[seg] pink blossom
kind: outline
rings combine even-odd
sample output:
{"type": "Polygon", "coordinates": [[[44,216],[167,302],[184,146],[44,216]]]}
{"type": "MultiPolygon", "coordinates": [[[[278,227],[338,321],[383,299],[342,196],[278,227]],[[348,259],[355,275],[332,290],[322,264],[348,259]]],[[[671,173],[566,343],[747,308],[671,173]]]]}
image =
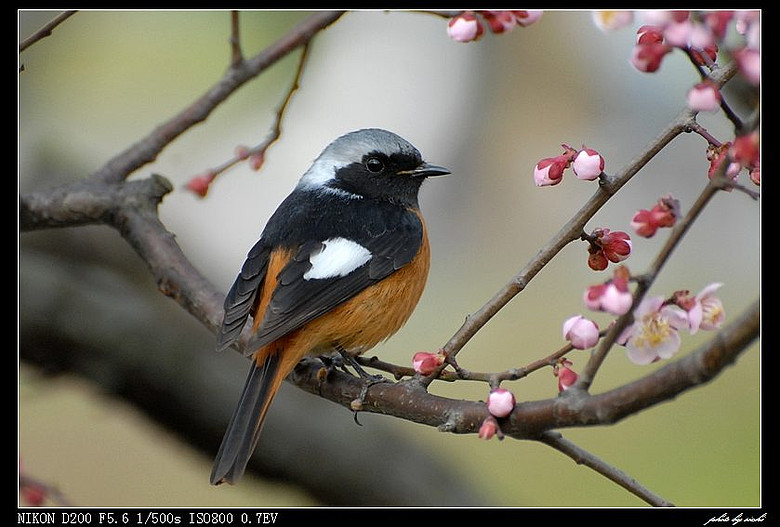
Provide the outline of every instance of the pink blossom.
{"type": "Polygon", "coordinates": [[[692,24],[689,41],[688,45],[692,48],[702,50],[709,49],[713,47],[717,47],[717,43],[714,35],[711,29],[705,25],[697,22],[692,24]]]}
{"type": "Polygon", "coordinates": [[[757,49],[753,49],[745,46],[744,48],[734,51],[733,55],[736,61],[739,72],[752,84],[756,86],[760,84],[761,76],[761,62],[760,53],[757,49]]]}
{"type": "Polygon", "coordinates": [[[605,32],[616,30],[631,24],[634,18],[633,11],[623,10],[597,10],[592,12],[592,18],[594,23],[600,30],[605,32]]]}
{"type": "Polygon", "coordinates": [[[663,26],[672,23],[685,21],[689,16],[689,12],[681,10],[647,10],[642,12],[642,19],[648,24],[663,26]]]}
{"type": "Polygon", "coordinates": [[[688,318],[684,311],[677,306],[664,304],[664,297],[650,297],[644,299],[634,312],[634,322],[622,332],[617,342],[626,346],[628,358],[634,363],[642,365],[649,364],[658,360],[671,358],[680,348],[680,337],[677,330],[688,326],[688,318]]]}
{"type": "Polygon", "coordinates": [[[605,162],[603,157],[595,150],[584,147],[579,151],[573,162],[572,167],[575,175],[578,179],[591,181],[596,179],[602,174],[605,162]]]}
{"type": "Polygon", "coordinates": [[[516,401],[515,397],[511,391],[501,388],[497,388],[490,391],[487,402],[487,407],[490,414],[498,418],[502,418],[508,416],[514,409],[516,401]]]}
{"type": "Polygon", "coordinates": [[[760,11],[756,10],[736,10],[734,14],[736,22],[735,27],[738,33],[743,35],[747,34],[752,26],[759,23],[760,19],[760,11]]]}
{"type": "Polygon", "coordinates": [[[418,352],[413,357],[413,367],[415,371],[424,375],[428,375],[438,369],[444,361],[445,357],[442,353],[418,352]]]}
{"type": "Polygon", "coordinates": [[[700,82],[690,89],[687,95],[687,104],[688,108],[694,111],[713,111],[719,108],[721,101],[721,95],[717,86],[709,82],[700,82]]]}
{"type": "Polygon", "coordinates": [[[687,48],[692,31],[692,23],[687,19],[680,22],[671,22],[664,27],[663,34],[665,42],[671,46],[682,48],[687,48]]]}
{"type": "Polygon", "coordinates": [[[704,21],[713,34],[718,39],[722,39],[725,37],[729,23],[734,16],[734,11],[716,10],[705,14],[704,21]]]}
{"type": "Polygon", "coordinates": [[[447,31],[450,38],[459,42],[468,42],[478,40],[484,32],[484,28],[473,12],[469,11],[466,11],[450,19],[448,23],[447,31]]]}
{"type": "Polygon", "coordinates": [[[568,340],[574,348],[582,350],[590,348],[596,345],[599,340],[599,329],[596,323],[580,315],[576,315],[567,319],[563,325],[563,335],[564,339],[568,340]]]}
{"type": "Polygon", "coordinates": [[[701,290],[695,297],[691,298],[687,296],[687,291],[681,291],[676,293],[674,297],[676,304],[687,312],[688,328],[691,334],[695,334],[699,329],[712,330],[719,328],[725,319],[725,312],[721,300],[712,294],[724,284],[720,283],[712,283],[701,290]]]}

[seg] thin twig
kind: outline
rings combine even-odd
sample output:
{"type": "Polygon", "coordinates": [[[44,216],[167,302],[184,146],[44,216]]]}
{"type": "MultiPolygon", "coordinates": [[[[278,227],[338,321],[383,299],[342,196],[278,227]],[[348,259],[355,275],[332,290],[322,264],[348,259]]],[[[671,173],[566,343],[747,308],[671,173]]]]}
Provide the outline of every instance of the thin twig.
{"type": "Polygon", "coordinates": [[[310,43],[306,43],[303,47],[293,82],[287,92],[280,106],[277,110],[271,130],[269,134],[262,142],[255,146],[250,148],[242,148],[234,157],[215,167],[210,169],[206,172],[209,177],[209,184],[213,183],[216,177],[244,160],[250,159],[254,159],[253,169],[258,170],[264,160],[267,150],[281,137],[281,127],[286,111],[294,93],[299,89],[302,75],[309,55],[310,43]]]}
{"type": "Polygon", "coordinates": [[[231,11],[231,33],[229,41],[231,48],[231,67],[238,67],[243,60],[243,54],[241,49],[240,36],[239,11],[231,11]]]}
{"type": "Polygon", "coordinates": [[[158,126],[145,137],[111,159],[87,179],[106,182],[118,182],[123,180],[139,168],[154,161],[164,148],[179,136],[197,124],[206,120],[217,107],[247,82],[259,75],[289,53],[312,40],[319,32],[340,18],[344,13],[326,11],[313,14],[301,22],[274,43],[253,57],[243,60],[235,67],[231,67],[222,78],[199,98],[176,115],[158,126]]]}
{"type": "Polygon", "coordinates": [[[599,458],[566,439],[559,432],[549,431],[540,435],[538,440],[573,459],[575,463],[587,466],[650,504],[656,506],[673,506],[673,504],[659,496],[622,471],[610,465],[599,458]]]}
{"type": "Polygon", "coordinates": [[[19,50],[20,53],[36,42],[46,37],[50,36],[55,28],[71,16],[75,14],[78,11],[72,10],[70,11],[65,11],[57,16],[21,43],[19,50]]]}

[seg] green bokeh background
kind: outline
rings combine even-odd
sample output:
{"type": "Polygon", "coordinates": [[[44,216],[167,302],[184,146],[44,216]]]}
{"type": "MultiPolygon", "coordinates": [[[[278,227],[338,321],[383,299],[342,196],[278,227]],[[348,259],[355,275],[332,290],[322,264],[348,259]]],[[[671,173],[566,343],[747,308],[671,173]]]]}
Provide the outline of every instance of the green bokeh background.
{"type": "MultiPolygon", "coordinates": [[[[560,143],[599,149],[611,174],[628,161],[676,115],[697,75],[680,52],[667,56],[659,73],[639,74],[628,62],[635,33],[631,27],[606,35],[594,27],[587,11],[547,11],[538,24],[464,45],[447,39],[444,19],[424,13],[366,11],[349,14],[315,38],[309,65],[285,121],[281,141],[273,146],[260,173],[241,166],[221,178],[205,200],[198,200],[182,188],[191,177],[230,158],[236,145],[260,143],[268,131],[276,108],[293,78],[298,53],[288,56],[238,92],[204,122],[180,138],[138,176],[161,172],[177,186],[161,205],[161,217],[195,265],[225,291],[269,215],[322,148],[337,135],[359,127],[378,126],[396,131],[417,145],[429,161],[451,167],[453,176],[428,182],[421,199],[430,232],[434,258],[428,288],[411,321],[395,337],[372,352],[391,362],[407,364],[415,350],[436,350],[457,330],[466,315],[480,307],[536,253],[593,192],[593,186],[568,175],[559,187],[539,189],[533,186],[532,169],[537,160],[560,153],[560,143]]],[[[20,191],[24,192],[83,177],[202,95],[226,70],[229,59],[229,14],[220,11],[82,11],[20,56],[26,70],[19,76],[20,191]]],[[[42,379],[34,369],[20,367],[20,447],[27,471],[62,488],[75,504],[86,506],[320,505],[296,489],[251,478],[232,488],[212,488],[205,484],[212,457],[186,445],[120,401],[107,399],[92,384],[76,378],[42,379]],[[83,430],[97,438],[85,453],[83,430]],[[85,455],[96,475],[82,477],[85,455]]],[[[760,349],[757,342],[711,383],[611,426],[563,431],[564,435],[677,505],[693,507],[754,507],[762,504],[761,463],[760,349]]],[[[396,420],[392,423],[454,467],[498,506],[635,507],[645,504],[609,481],[545,446],[527,441],[482,441],[396,420]]],[[[524,365],[560,347],[562,320],[583,310],[582,289],[605,278],[587,269],[585,245],[572,244],[466,346],[458,360],[464,368],[488,372],[524,365]]],[[[650,294],[667,295],[678,288],[697,291],[712,281],[726,283],[719,293],[729,315],[737,315],[760,295],[760,205],[738,192],[718,194],[675,253],[650,294]]],[[[675,139],[588,224],[627,231],[632,213],[671,191],[686,210],[706,183],[705,142],[692,134],[675,139]]],[[[243,50],[251,56],[285,33],[307,13],[254,11],[241,14],[243,50]]],[[[636,378],[661,365],[637,367],[615,348],[598,375],[593,391],[603,391],[636,378]]],[[[555,396],[556,379],[546,370],[508,385],[522,401],[555,396]]],[[[637,273],[648,267],[666,237],[663,231],[650,240],[636,239],[628,266],[637,273]]],[[[488,388],[480,383],[434,384],[434,393],[483,400],[488,388]]],[[[20,41],[53,17],[52,11],[19,12],[20,41]]],[[[719,113],[698,119],[718,138],[729,140],[730,125],[719,113]]],[[[683,337],[681,356],[705,341],[710,334],[683,337]]],[[[570,355],[577,369],[586,362],[586,351],[570,355]]],[[[609,318],[594,316],[605,327],[609,318]]]]}

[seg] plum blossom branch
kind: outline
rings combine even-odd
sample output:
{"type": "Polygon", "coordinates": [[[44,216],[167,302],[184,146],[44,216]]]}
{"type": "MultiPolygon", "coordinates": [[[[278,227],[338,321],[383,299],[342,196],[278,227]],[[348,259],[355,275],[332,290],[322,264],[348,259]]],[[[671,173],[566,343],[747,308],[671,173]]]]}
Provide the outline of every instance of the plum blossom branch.
{"type": "Polygon", "coordinates": [[[301,79],[309,54],[309,42],[302,46],[301,54],[293,81],[276,113],[270,133],[262,142],[252,148],[240,147],[236,149],[236,156],[218,166],[208,170],[204,175],[197,176],[188,182],[187,188],[202,197],[206,196],[209,188],[218,175],[226,171],[240,162],[248,159],[253,170],[259,170],[263,163],[266,152],[281,136],[281,126],[285,113],[294,93],[299,89],[301,79]]]}
{"type": "MultiPolygon", "coordinates": [[[[478,310],[468,316],[462,325],[442,348],[450,356],[456,356],[467,343],[493,316],[518,294],[524,290],[527,285],[546,265],[559,252],[568,244],[580,238],[586,224],[607,201],[658,153],[678,136],[688,130],[695,122],[696,112],[684,107],[678,114],[650,143],[619,171],[612,176],[603,173],[599,181],[599,187],[591,197],[534,257],[478,310]]],[[[715,69],[710,75],[710,80],[720,86],[736,74],[737,66],[732,63],[715,69]]],[[[436,378],[438,372],[434,372],[423,381],[426,386],[436,378]]],[[[445,369],[443,364],[437,371],[445,369]]]]}

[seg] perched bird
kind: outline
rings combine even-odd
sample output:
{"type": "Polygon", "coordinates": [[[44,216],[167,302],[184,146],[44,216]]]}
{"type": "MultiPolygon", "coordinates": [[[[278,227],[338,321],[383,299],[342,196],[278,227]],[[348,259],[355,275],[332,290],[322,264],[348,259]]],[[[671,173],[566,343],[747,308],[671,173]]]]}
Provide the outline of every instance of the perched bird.
{"type": "Polygon", "coordinates": [[[430,265],[430,251],[425,223],[419,211],[418,191],[427,177],[449,174],[448,169],[425,162],[416,148],[400,136],[382,129],[363,129],[343,135],[327,146],[270,218],[258,242],[250,250],[240,272],[225,299],[223,324],[218,335],[217,350],[225,350],[237,340],[250,315],[253,320],[251,336],[247,344],[253,358],[248,378],[213,465],[210,484],[235,483],[240,479],[254,450],[269,407],[282,382],[304,356],[337,351],[354,358],[394,334],[408,320],[422,294],[430,265]]]}

